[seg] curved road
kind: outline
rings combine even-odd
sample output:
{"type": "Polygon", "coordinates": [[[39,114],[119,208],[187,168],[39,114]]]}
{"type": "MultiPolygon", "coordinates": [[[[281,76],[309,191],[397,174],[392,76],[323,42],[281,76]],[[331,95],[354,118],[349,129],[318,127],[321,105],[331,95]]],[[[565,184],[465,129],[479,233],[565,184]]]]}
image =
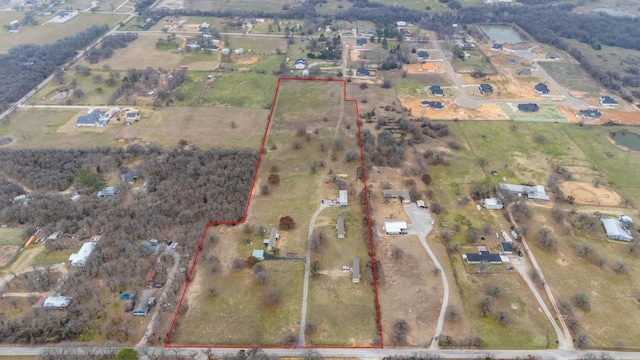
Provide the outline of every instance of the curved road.
{"type": "Polygon", "coordinates": [[[322,210],[329,206],[324,201],[313,215],[309,225],[307,244],[307,249],[305,265],[305,270],[303,288],[303,295],[301,315],[298,346],[305,346],[305,333],[307,312],[308,294],[309,285],[310,265],[312,243],[312,239],[315,221],[322,210]]]}
{"type": "Polygon", "coordinates": [[[426,242],[426,236],[430,233],[433,228],[431,224],[432,218],[428,210],[419,208],[415,203],[411,203],[404,206],[405,211],[411,220],[408,230],[409,234],[417,235],[420,241],[438,270],[439,270],[443,284],[443,297],[440,311],[433,338],[430,345],[430,349],[438,349],[438,339],[442,331],[446,309],[448,305],[449,291],[448,281],[445,273],[437,258],[426,242]]]}

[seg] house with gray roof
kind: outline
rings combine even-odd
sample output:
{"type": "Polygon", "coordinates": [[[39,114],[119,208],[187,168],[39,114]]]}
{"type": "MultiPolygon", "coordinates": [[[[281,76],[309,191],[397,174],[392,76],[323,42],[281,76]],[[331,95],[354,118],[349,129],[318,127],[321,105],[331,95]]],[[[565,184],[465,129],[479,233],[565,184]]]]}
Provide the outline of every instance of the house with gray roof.
{"type": "Polygon", "coordinates": [[[345,236],[344,218],[340,216],[339,218],[338,216],[337,224],[336,229],[337,227],[337,236],[339,239],[343,239],[345,236]]]}
{"type": "Polygon", "coordinates": [[[519,196],[523,196],[528,199],[549,201],[549,197],[546,193],[545,189],[543,185],[532,186],[524,185],[518,185],[512,184],[500,183],[499,186],[500,190],[516,194],[519,194],[519,196]]]}
{"type": "Polygon", "coordinates": [[[360,271],[359,258],[353,258],[352,271],[352,283],[359,283],[361,279],[360,271]]]}
{"type": "Polygon", "coordinates": [[[94,109],[94,110],[88,113],[89,114],[81,115],[76,121],[75,127],[94,127],[98,126],[101,118],[101,114],[100,109],[94,109]]]}
{"type": "Polygon", "coordinates": [[[411,202],[411,198],[409,192],[405,190],[383,190],[383,197],[386,198],[399,198],[401,199],[403,203],[409,203],[411,202]]]}
{"type": "Polygon", "coordinates": [[[277,228],[273,227],[270,232],[270,236],[268,239],[264,239],[263,241],[263,245],[267,246],[267,250],[273,250],[276,244],[276,242],[279,238],[279,233],[277,228]]]}

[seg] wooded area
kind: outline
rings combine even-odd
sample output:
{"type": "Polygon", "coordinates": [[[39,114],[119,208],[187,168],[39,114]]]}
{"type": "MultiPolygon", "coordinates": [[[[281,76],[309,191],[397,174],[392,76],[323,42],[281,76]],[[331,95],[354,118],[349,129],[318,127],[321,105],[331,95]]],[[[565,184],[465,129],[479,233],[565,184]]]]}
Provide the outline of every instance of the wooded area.
{"type": "Polygon", "coordinates": [[[56,68],[65,64],[75,56],[78,50],[83,49],[109,30],[107,25],[98,26],[94,25],[88,29],[79,33],[75,36],[62,39],[50,45],[42,45],[24,44],[11,48],[7,54],[0,55],[0,79],[0,112],[4,111],[14,102],[18,100],[54,72],[56,68]]]}
{"type": "MultiPolygon", "coordinates": [[[[9,225],[26,224],[25,235],[32,234],[37,225],[46,233],[61,231],[66,237],[54,242],[76,247],[84,240],[101,233],[101,237],[85,268],[72,268],[60,292],[73,298],[73,304],[65,311],[35,308],[16,319],[0,320],[0,341],[12,343],[41,343],[75,339],[88,330],[105,334],[111,340],[126,341],[131,332],[130,319],[126,313],[104,324],[105,309],[101,304],[100,293],[105,286],[112,294],[145,287],[145,275],[151,270],[155,271],[154,281],[164,283],[175,258],[167,254],[161,255],[159,262],[140,251],[140,242],[151,238],[179,243],[186,255],[196,251],[207,223],[216,221],[238,221],[243,219],[257,161],[257,152],[250,150],[200,150],[187,145],[166,152],[158,146],[145,147],[134,145],[127,148],[101,148],[89,150],[2,150],[0,156],[5,177],[0,178],[0,222],[9,225]],[[146,190],[123,184],[118,185],[118,194],[112,198],[97,198],[94,190],[74,182],[79,170],[96,174],[120,174],[132,169],[133,162],[146,182],[146,190]],[[11,205],[10,198],[24,192],[19,183],[30,188],[31,202],[25,206],[21,201],[11,205]],[[83,195],[79,201],[73,202],[68,195],[56,192],[70,187],[83,195]]],[[[168,290],[172,304],[182,290],[187,275],[180,273],[168,290]]],[[[50,251],[55,244],[47,244],[50,251]]]]}

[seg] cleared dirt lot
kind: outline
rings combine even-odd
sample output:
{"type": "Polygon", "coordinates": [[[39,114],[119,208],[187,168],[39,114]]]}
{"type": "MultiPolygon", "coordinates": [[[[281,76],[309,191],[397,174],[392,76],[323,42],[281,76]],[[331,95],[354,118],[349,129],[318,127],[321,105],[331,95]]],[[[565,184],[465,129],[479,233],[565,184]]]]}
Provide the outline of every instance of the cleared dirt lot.
{"type": "Polygon", "coordinates": [[[622,199],[620,195],[605,187],[601,186],[597,188],[590,183],[582,182],[567,181],[562,183],[560,186],[565,196],[574,196],[576,204],[590,205],[613,206],[619,205],[622,199]]]}
{"type": "Polygon", "coordinates": [[[425,99],[407,98],[399,98],[402,106],[411,109],[412,116],[424,116],[432,119],[453,120],[510,120],[507,115],[498,104],[485,104],[477,108],[469,108],[461,107],[448,100],[442,101],[445,106],[445,110],[434,110],[430,108],[421,106],[419,103],[425,99]]]}
{"type": "Polygon", "coordinates": [[[434,74],[445,73],[446,71],[444,64],[441,62],[427,62],[426,64],[434,65],[432,66],[435,67],[435,71],[428,71],[422,66],[425,64],[406,64],[402,66],[402,69],[407,71],[409,75],[410,74],[434,74]]]}

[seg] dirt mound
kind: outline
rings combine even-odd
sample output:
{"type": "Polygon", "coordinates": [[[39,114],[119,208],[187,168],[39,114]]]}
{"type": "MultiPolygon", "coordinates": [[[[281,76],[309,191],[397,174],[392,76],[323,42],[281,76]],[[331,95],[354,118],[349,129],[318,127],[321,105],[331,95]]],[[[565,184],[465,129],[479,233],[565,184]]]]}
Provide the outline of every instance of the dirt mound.
{"type": "Polygon", "coordinates": [[[590,205],[611,206],[615,206],[621,203],[621,196],[609,189],[601,186],[597,188],[592,185],[592,184],[584,182],[563,182],[560,187],[565,196],[572,196],[576,199],[573,201],[577,204],[590,205]]]}

